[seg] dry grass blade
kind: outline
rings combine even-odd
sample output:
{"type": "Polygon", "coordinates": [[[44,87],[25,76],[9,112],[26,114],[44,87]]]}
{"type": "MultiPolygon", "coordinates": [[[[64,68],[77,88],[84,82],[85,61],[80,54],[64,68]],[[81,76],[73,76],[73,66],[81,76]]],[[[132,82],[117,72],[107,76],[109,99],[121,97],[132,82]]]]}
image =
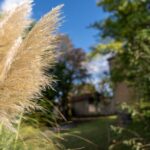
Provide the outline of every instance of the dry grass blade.
{"type": "Polygon", "coordinates": [[[47,67],[51,67],[55,60],[55,56],[54,50],[57,46],[57,39],[56,30],[58,26],[60,19],[60,10],[62,6],[58,6],[49,13],[42,18],[29,33],[20,46],[17,54],[10,67],[10,69],[4,82],[0,84],[0,110],[2,115],[0,115],[0,119],[4,124],[9,122],[9,126],[11,126],[10,119],[15,116],[19,113],[23,112],[25,109],[28,110],[36,107],[36,103],[32,100],[39,96],[42,88],[48,85],[52,82],[52,78],[47,76],[44,71],[47,67]],[[7,118],[7,120],[4,119],[7,118]]]}

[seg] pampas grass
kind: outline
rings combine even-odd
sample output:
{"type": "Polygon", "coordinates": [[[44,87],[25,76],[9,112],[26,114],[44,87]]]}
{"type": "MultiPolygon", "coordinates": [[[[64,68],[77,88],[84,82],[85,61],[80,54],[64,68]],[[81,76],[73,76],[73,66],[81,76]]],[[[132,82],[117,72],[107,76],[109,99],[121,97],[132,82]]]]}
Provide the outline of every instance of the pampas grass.
{"type": "Polygon", "coordinates": [[[62,5],[55,8],[49,13],[44,16],[34,27],[27,35],[25,39],[22,40],[22,35],[25,30],[29,25],[31,21],[28,16],[31,12],[32,4],[32,0],[27,0],[19,6],[12,11],[4,13],[0,25],[0,122],[7,127],[12,128],[12,123],[17,115],[22,113],[26,110],[34,109],[34,108],[38,107],[36,102],[32,100],[38,98],[42,89],[46,86],[51,84],[53,80],[51,76],[46,75],[45,70],[53,65],[56,56],[54,50],[57,46],[57,37],[56,30],[59,24],[60,20],[60,10],[62,5]]]}

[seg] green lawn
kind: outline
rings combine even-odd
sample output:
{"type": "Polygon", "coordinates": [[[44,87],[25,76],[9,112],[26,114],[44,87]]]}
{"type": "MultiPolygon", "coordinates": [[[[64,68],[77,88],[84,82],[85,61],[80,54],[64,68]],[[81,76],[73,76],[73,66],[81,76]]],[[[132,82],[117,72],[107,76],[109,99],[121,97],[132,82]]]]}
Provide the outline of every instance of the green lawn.
{"type": "Polygon", "coordinates": [[[119,135],[113,132],[110,128],[111,125],[116,125],[116,122],[117,118],[115,117],[101,117],[103,118],[98,118],[97,120],[86,122],[78,124],[75,128],[69,130],[69,133],[68,131],[63,133],[64,134],[64,138],[63,145],[65,146],[65,150],[108,150],[109,145],[113,142],[112,141],[116,143],[117,146],[116,146],[114,150],[131,150],[131,148],[124,145],[119,144],[122,140],[127,139],[134,138],[137,133],[138,133],[139,137],[143,137],[149,144],[150,138],[150,128],[149,124],[148,126],[145,126],[144,122],[132,122],[130,125],[126,126],[126,127],[125,131],[120,134],[119,135]]]}
{"type": "Polygon", "coordinates": [[[103,117],[105,118],[100,118],[94,121],[86,122],[87,123],[82,123],[78,125],[68,133],[66,133],[65,140],[63,143],[68,150],[70,149],[74,149],[93,150],[108,150],[108,146],[110,142],[111,139],[110,134],[110,125],[114,124],[116,117],[103,117]]]}

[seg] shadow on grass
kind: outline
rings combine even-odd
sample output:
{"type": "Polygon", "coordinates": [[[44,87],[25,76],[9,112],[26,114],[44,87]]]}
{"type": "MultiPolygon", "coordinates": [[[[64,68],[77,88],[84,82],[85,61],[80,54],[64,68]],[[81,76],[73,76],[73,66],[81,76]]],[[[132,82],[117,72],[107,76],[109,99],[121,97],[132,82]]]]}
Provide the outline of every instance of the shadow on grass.
{"type": "Polygon", "coordinates": [[[111,116],[113,117],[102,117],[95,120],[83,122],[75,125],[77,126],[71,129],[67,132],[64,132],[62,133],[64,137],[65,141],[63,141],[63,145],[65,145],[65,148],[69,150],[81,150],[79,149],[88,150],[108,150],[108,147],[111,141],[110,132],[110,126],[116,123],[116,116],[111,116]]]}

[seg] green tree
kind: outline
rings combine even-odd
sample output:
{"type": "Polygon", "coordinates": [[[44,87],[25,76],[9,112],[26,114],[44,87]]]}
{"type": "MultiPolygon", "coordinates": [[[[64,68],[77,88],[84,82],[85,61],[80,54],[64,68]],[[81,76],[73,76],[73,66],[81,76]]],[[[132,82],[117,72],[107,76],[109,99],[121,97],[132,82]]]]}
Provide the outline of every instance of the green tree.
{"type": "MultiPolygon", "coordinates": [[[[100,31],[100,37],[108,41],[107,44],[99,44],[94,47],[93,53],[94,55],[98,53],[105,54],[110,52],[115,53],[115,57],[113,60],[115,66],[112,71],[112,78],[114,83],[122,81],[126,81],[136,89],[139,95],[139,99],[150,100],[150,66],[149,68],[150,62],[150,0],[102,0],[97,3],[99,7],[101,7],[110,15],[105,19],[95,23],[93,26],[100,31]]],[[[137,107],[137,109],[129,107],[128,111],[131,115],[134,121],[131,123],[135,123],[135,129],[133,128],[131,129],[131,133],[137,133],[142,137],[142,141],[137,143],[131,135],[126,135],[125,139],[123,143],[124,144],[132,149],[149,149],[149,134],[147,138],[145,134],[150,132],[149,123],[149,108],[146,102],[146,109],[142,107],[142,103],[140,103],[138,107],[136,105],[132,107],[137,107]],[[139,124],[141,126],[141,130],[137,128],[139,124]]],[[[124,137],[121,130],[123,129],[125,134],[126,127],[121,129],[119,126],[118,130],[121,134],[121,137],[124,137]]],[[[119,140],[117,139],[116,146],[118,146],[119,140]]],[[[118,149],[118,147],[114,148],[114,149],[118,149]]],[[[111,146],[110,149],[113,149],[111,146]]]]}
{"type": "Polygon", "coordinates": [[[47,99],[57,101],[60,106],[61,111],[64,116],[65,116],[68,120],[70,115],[69,113],[68,98],[69,94],[72,90],[75,84],[78,84],[84,82],[88,76],[86,68],[84,67],[84,63],[86,60],[86,55],[84,51],[82,49],[78,48],[74,48],[74,47],[72,44],[70,39],[66,36],[60,36],[60,47],[58,48],[58,52],[59,50],[61,54],[58,58],[56,66],[52,69],[49,70],[50,74],[52,71],[57,81],[54,85],[54,90],[52,90],[49,88],[44,92],[47,99]]]}
{"type": "Polygon", "coordinates": [[[93,26],[100,31],[100,38],[109,40],[108,44],[100,44],[94,48],[94,53],[100,52],[102,54],[110,52],[115,52],[116,56],[116,66],[113,71],[113,77],[114,81],[122,80],[126,80],[138,90],[140,97],[146,99],[150,99],[150,66],[149,68],[150,62],[150,0],[102,0],[97,3],[99,7],[101,7],[111,15],[102,21],[96,22],[93,26]]]}

